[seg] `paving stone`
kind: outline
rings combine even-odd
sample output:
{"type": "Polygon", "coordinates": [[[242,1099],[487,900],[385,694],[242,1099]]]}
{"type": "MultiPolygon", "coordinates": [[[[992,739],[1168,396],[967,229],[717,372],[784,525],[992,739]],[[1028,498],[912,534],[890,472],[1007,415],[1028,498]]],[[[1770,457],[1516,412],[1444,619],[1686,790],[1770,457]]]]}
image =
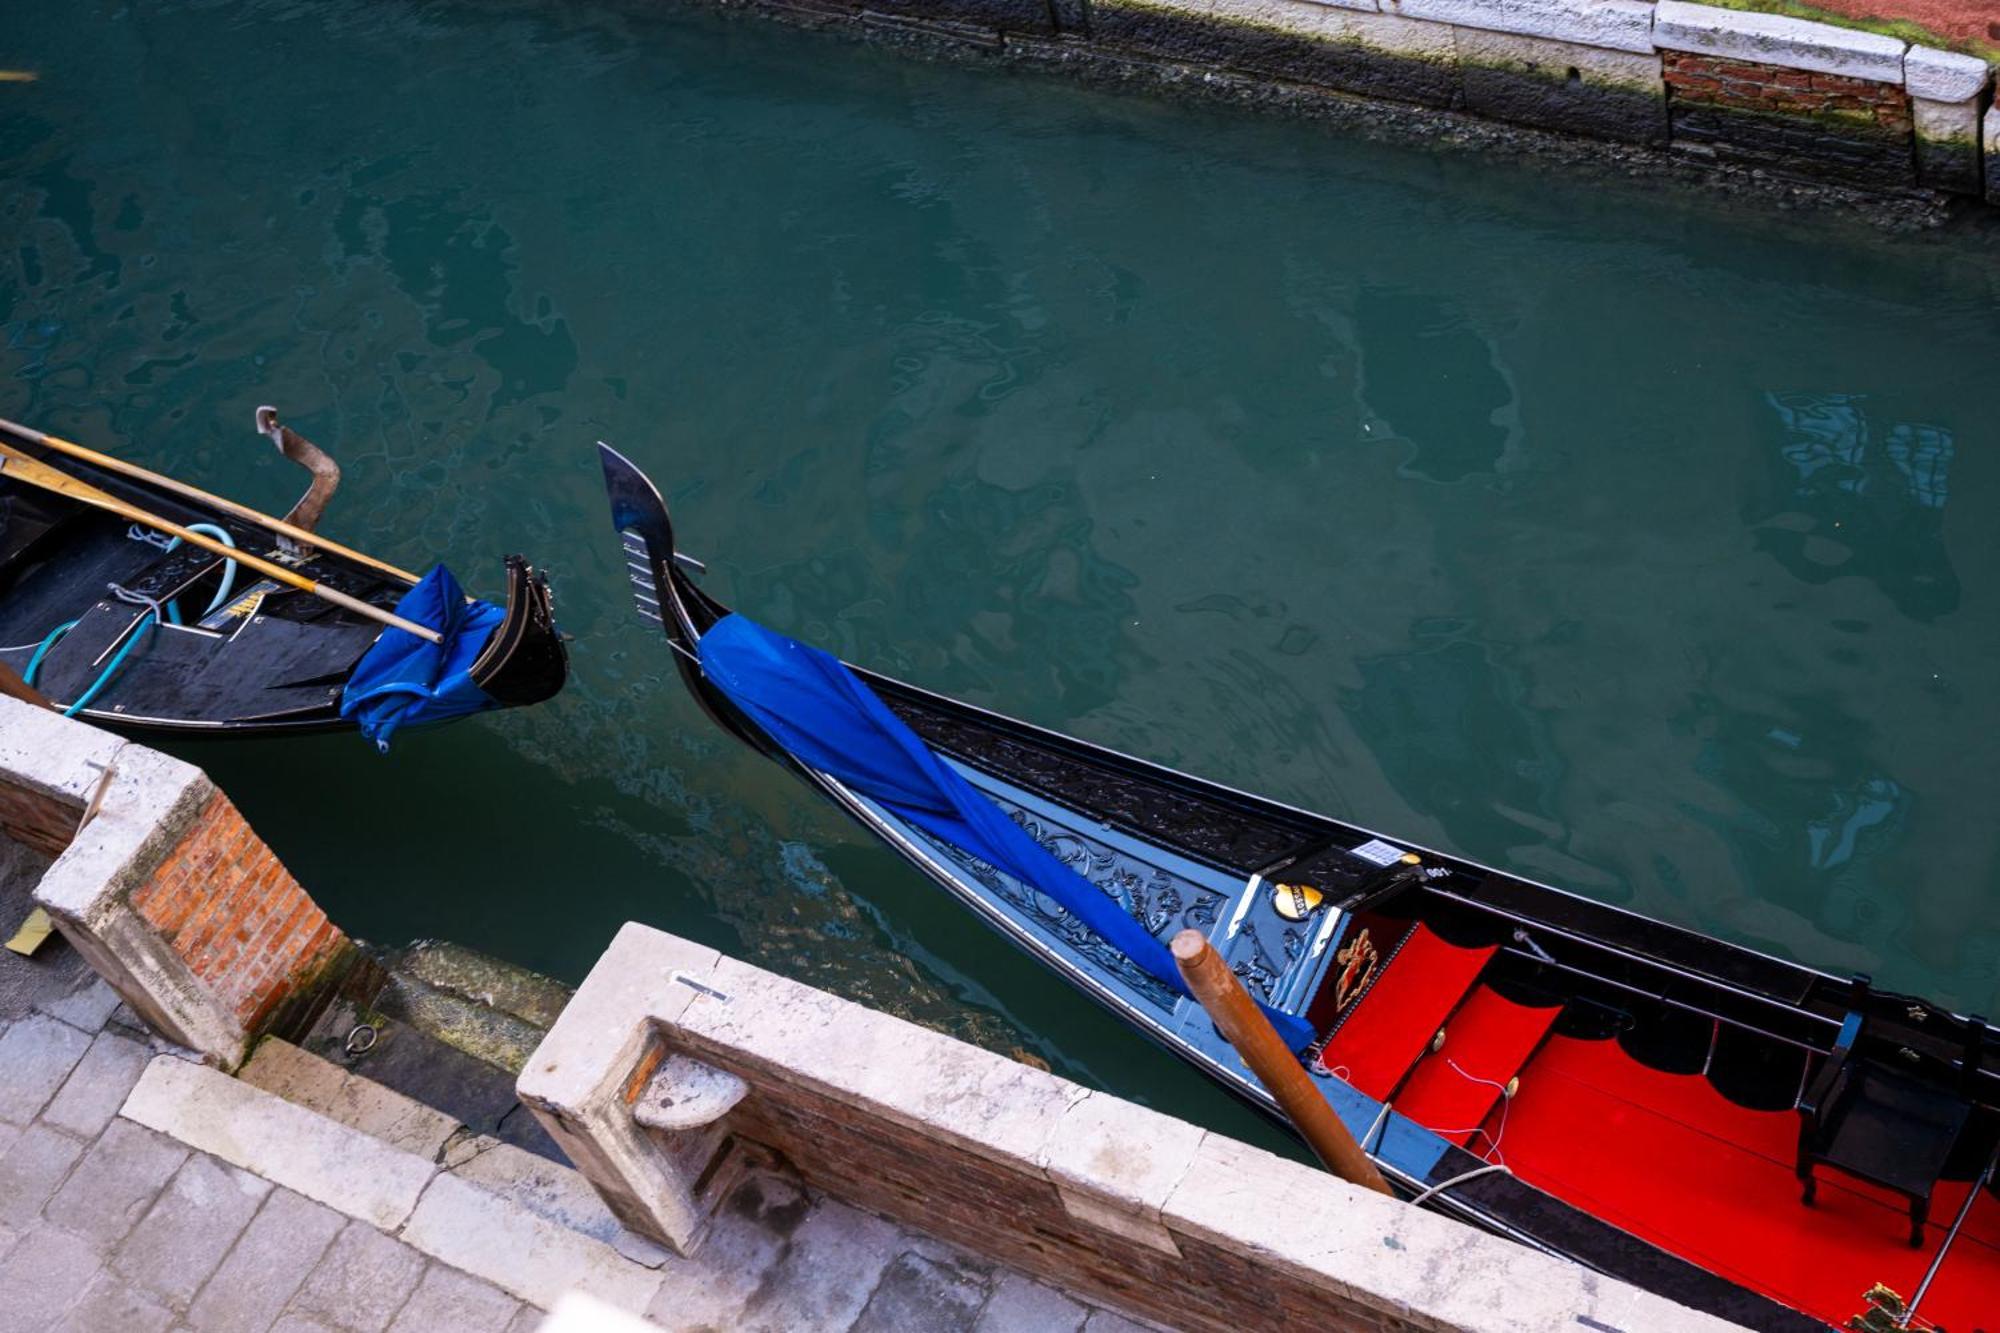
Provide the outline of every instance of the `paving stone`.
{"type": "Polygon", "coordinates": [[[272,1188],[267,1183],[199,1153],[189,1157],[114,1256],[112,1267],[121,1275],[177,1304],[188,1302],[220,1264],[272,1188]]]}
{"type": "Polygon", "coordinates": [[[789,1227],[771,1225],[753,1179],[735,1191],[713,1221],[707,1235],[691,1258],[671,1258],[660,1270],[662,1284],[645,1315],[670,1332],[740,1327],[746,1305],[764,1288],[769,1275],[785,1252],[789,1227]]]}
{"type": "Polygon", "coordinates": [[[19,1237],[20,1233],[13,1228],[5,1225],[0,1225],[0,1259],[4,1259],[7,1252],[13,1244],[19,1237]]]}
{"type": "Polygon", "coordinates": [[[346,1214],[391,1231],[407,1220],[434,1168],[428,1159],[390,1147],[366,1134],[204,1066],[162,1055],[149,1063],[123,1109],[122,1116],[151,1127],[346,1214]]]}
{"type": "Polygon", "coordinates": [[[43,1212],[49,1222],[109,1247],[122,1239],[144,1213],[154,1197],[187,1157],[186,1150],[169,1140],[129,1121],[117,1118],[85,1153],[43,1212]]]}
{"type": "Polygon", "coordinates": [[[535,1305],[547,1307],[568,1290],[581,1287],[605,1303],[634,1312],[645,1310],[662,1283],[661,1275],[622,1256],[610,1246],[574,1232],[452,1175],[438,1175],[425,1190],[401,1235],[431,1257],[474,1274],[535,1305]]]}
{"type": "Polygon", "coordinates": [[[279,1038],[265,1039],[239,1077],[247,1082],[410,1153],[433,1160],[448,1139],[461,1128],[450,1116],[309,1053],[279,1038]]]}
{"type": "Polygon", "coordinates": [[[909,1234],[886,1220],[822,1198],[792,1234],[790,1246],[742,1316],[738,1328],[765,1333],[786,1333],[797,1328],[846,1329],[857,1319],[887,1266],[909,1247],[909,1234]]]}
{"type": "Polygon", "coordinates": [[[85,972],[77,986],[65,995],[38,1003],[36,1009],[86,1033],[96,1034],[105,1026],[122,1001],[107,983],[93,973],[85,972]]]}
{"type": "Polygon", "coordinates": [[[160,1333],[174,1320],[172,1311],[142,1291],[107,1273],[99,1272],[53,1333],[160,1333]]]}
{"type": "Polygon", "coordinates": [[[89,1139],[99,1134],[114,1117],[152,1055],[144,1045],[121,1036],[100,1033],[41,1115],[42,1122],[89,1139]]]}
{"type": "Polygon", "coordinates": [[[952,1264],[940,1263],[914,1253],[904,1253],[888,1266],[851,1333],[969,1333],[989,1295],[989,1274],[952,1264]]]}
{"type": "Polygon", "coordinates": [[[0,1322],[0,1333],[44,1333],[89,1286],[102,1267],[102,1251],[81,1237],[47,1229],[26,1233],[0,1262],[0,1322]]]}
{"type": "Polygon", "coordinates": [[[501,1333],[520,1310],[520,1303],[490,1284],[441,1265],[432,1265],[391,1327],[393,1333],[483,1333],[501,1333]]]}
{"type": "Polygon", "coordinates": [[[24,1227],[36,1217],[84,1151],[82,1145],[56,1131],[37,1125],[17,1134],[11,1146],[0,1157],[0,1223],[24,1227]]]}
{"type": "Polygon", "coordinates": [[[996,1278],[991,1295],[973,1327],[976,1333],[1076,1333],[1089,1313],[1088,1308],[1059,1291],[1017,1273],[1007,1272],[996,1278]]]}
{"type": "Polygon", "coordinates": [[[381,1333],[414,1289],[428,1262],[421,1253],[361,1222],[350,1222],[333,1242],[292,1300],[293,1311],[352,1333],[381,1333]]]}
{"type": "Polygon", "coordinates": [[[91,1043],[91,1038],[74,1027],[43,1014],[32,1014],[13,1023],[0,1037],[0,1121],[23,1126],[32,1121],[58,1090],[91,1043]]]}
{"type": "Polygon", "coordinates": [[[294,1313],[287,1313],[279,1318],[271,1327],[269,1333],[339,1333],[333,1327],[308,1317],[294,1313]]]}
{"type": "Polygon", "coordinates": [[[263,1328],[281,1312],[347,1220],[340,1215],[287,1190],[274,1191],[190,1308],[188,1322],[197,1329],[226,1333],[263,1328]]]}
{"type": "Polygon", "coordinates": [[[513,1320],[507,1327],[505,1333],[537,1333],[548,1317],[548,1313],[530,1305],[523,1305],[513,1320]]]}

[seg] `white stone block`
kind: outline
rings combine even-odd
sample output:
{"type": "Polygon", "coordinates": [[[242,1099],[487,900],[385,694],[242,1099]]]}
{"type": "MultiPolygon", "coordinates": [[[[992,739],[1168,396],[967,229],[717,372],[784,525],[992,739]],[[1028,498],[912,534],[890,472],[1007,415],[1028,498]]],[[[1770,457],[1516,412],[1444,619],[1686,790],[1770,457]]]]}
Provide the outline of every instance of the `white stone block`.
{"type": "Polygon", "coordinates": [[[354,1074],[276,1037],[262,1041],[240,1075],[243,1081],[418,1156],[435,1161],[440,1148],[462,1127],[454,1118],[363,1077],[354,1074]]]}
{"type": "Polygon", "coordinates": [[[122,738],[55,712],[0,695],[0,772],[11,782],[73,802],[81,808],[116,755],[127,743],[122,738]]]}
{"type": "Polygon", "coordinates": [[[1907,51],[1904,62],[1904,84],[1912,96],[1946,103],[1969,102],[1978,97],[1985,89],[1991,77],[1991,69],[1985,61],[1972,56],[1921,46],[1912,46],[1907,51]]]}
{"type": "Polygon", "coordinates": [[[1423,60],[1440,65],[1453,65],[1457,59],[1453,28],[1447,24],[1409,18],[1387,12],[1378,14],[1344,14],[1343,38],[1382,53],[1423,60]]]}
{"type": "Polygon", "coordinates": [[[1658,0],[1652,32],[1657,49],[1692,52],[1901,85],[1906,43],[1891,37],[1782,16],[1738,11],[1678,0],[1658,0]]]}
{"type": "Polygon", "coordinates": [[[1074,1218],[1178,1256],[1179,1248],[1161,1222],[1161,1208],[1186,1175],[1206,1132],[1191,1124],[1107,1095],[1093,1094],[1072,1107],[1041,1154],[1040,1164],[1057,1187],[1063,1206],[1074,1218]]]}
{"type": "Polygon", "coordinates": [[[1463,28],[1454,30],[1460,66],[1475,66],[1532,73],[1560,82],[1573,68],[1582,82],[1595,87],[1641,92],[1664,100],[1664,91],[1658,54],[1649,48],[1644,54],[1584,46],[1552,39],[1463,28]]]}
{"type": "Polygon", "coordinates": [[[644,1312],[661,1284],[660,1275],[623,1257],[609,1246],[572,1231],[452,1175],[440,1175],[425,1190],[400,1238],[441,1262],[480,1277],[528,1303],[548,1308],[570,1290],[583,1289],[618,1309],[644,1312]]]}
{"type": "Polygon", "coordinates": [[[153,1059],[122,1109],[122,1116],[383,1230],[393,1230],[409,1218],[434,1171],[433,1163],[212,1069],[169,1055],[153,1059]]]}
{"type": "Polygon", "coordinates": [[[1640,0],[1380,0],[1383,12],[1470,29],[1542,37],[1610,50],[1650,54],[1653,50],[1654,5],[1640,0]]]}
{"type": "Polygon", "coordinates": [[[1939,102],[1913,96],[1911,100],[1915,131],[1919,138],[1940,143],[1964,143],[1970,148],[1977,145],[1980,134],[1980,114],[1977,103],[1972,101],[1939,102]]]}

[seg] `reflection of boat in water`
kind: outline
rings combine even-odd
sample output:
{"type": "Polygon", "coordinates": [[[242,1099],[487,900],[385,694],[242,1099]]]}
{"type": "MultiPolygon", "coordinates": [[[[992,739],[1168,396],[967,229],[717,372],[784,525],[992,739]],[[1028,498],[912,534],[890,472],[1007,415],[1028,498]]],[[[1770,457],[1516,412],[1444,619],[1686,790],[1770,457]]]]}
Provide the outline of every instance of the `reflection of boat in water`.
{"type": "Polygon", "coordinates": [[[310,532],[339,478],[332,462],[261,408],[258,426],[315,477],[290,519],[276,519],[128,463],[16,426],[0,447],[0,645],[0,661],[65,712],[119,728],[189,734],[266,734],[355,725],[381,740],[398,726],[548,699],[563,686],[568,665],[546,582],[520,557],[508,558],[506,607],[465,599],[442,566],[423,579],[310,532]]]}
{"type": "Polygon", "coordinates": [[[2000,1290],[2000,1200],[1989,1186],[2000,1145],[2000,1067],[1986,1022],[1730,944],[1058,735],[839,662],[739,617],[694,584],[657,491],[624,457],[603,450],[607,484],[642,615],[662,627],[685,684],[725,730],[786,766],[1009,939],[1126,1021],[1267,1113],[1274,1105],[1156,955],[1177,930],[1201,929],[1289,1036],[1332,1106],[1404,1196],[1755,1329],[1804,1331],[1860,1314],[1877,1283],[1951,1330],[1977,1328],[2000,1290]]]}

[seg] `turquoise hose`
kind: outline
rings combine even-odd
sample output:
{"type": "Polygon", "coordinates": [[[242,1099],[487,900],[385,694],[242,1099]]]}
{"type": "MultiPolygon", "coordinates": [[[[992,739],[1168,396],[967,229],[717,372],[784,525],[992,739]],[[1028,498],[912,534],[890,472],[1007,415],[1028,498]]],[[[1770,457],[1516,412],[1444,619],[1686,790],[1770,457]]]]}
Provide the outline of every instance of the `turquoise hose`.
{"type": "Polygon", "coordinates": [[[23,681],[32,687],[36,675],[46,655],[65,634],[80,622],[72,620],[56,627],[48,633],[33,653],[23,674],[23,681]]]}
{"type": "MultiPolygon", "coordinates": [[[[225,603],[232,589],[238,566],[234,560],[226,560],[218,589],[202,616],[206,616],[225,603]]],[[[234,549],[235,543],[227,531],[217,525],[208,523],[195,523],[186,525],[188,530],[215,538],[234,549]]],[[[177,605],[168,604],[169,622],[176,624],[182,623],[177,605]]],[[[176,536],[166,549],[171,551],[182,544],[182,539],[176,536]]]]}
{"type": "MultiPolygon", "coordinates": [[[[159,622],[156,612],[149,610],[135,625],[119,650],[89,687],[73,702],[63,709],[63,716],[72,717],[84,709],[113,679],[141,638],[159,622]]],[[[78,622],[73,620],[54,628],[37,647],[23,674],[24,681],[31,686],[46,655],[78,622]]],[[[226,559],[217,591],[203,615],[207,615],[225,603],[232,589],[238,565],[233,559],[226,559]]],[[[187,525],[188,530],[212,537],[234,549],[235,543],[227,531],[215,524],[195,523],[187,525]]],[[[170,623],[182,623],[177,605],[169,604],[167,610],[170,623]]],[[[170,551],[181,544],[182,539],[176,536],[166,549],[170,551]]]]}

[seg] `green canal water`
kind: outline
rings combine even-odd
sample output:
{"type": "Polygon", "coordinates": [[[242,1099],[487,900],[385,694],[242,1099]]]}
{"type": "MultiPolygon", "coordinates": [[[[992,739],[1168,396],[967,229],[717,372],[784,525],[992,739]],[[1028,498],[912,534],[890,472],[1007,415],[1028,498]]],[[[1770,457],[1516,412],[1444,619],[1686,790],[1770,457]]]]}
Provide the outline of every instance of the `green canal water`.
{"type": "Polygon", "coordinates": [[[658,476],[715,592],[782,629],[977,703],[1764,948],[1990,1012],[2000,1004],[2000,738],[1993,666],[2000,643],[2000,239],[1976,229],[1912,239],[1698,197],[984,70],[921,64],[828,38],[671,7],[331,0],[9,0],[0,63],[36,79],[0,83],[0,410],[276,508],[300,481],[248,428],[266,400],[346,465],[327,532],[409,566],[440,558],[488,593],[510,549],[549,568],[574,648],[574,683],[551,705],[402,738],[386,759],[352,736],[183,750],[213,771],[337,919],[381,942],[439,935],[575,981],[621,922],[634,918],[1221,1127],[1243,1129],[1225,1100],[1027,962],[776,771],[721,738],[683,695],[656,632],[632,617],[591,443],[610,439],[658,476]]]}

